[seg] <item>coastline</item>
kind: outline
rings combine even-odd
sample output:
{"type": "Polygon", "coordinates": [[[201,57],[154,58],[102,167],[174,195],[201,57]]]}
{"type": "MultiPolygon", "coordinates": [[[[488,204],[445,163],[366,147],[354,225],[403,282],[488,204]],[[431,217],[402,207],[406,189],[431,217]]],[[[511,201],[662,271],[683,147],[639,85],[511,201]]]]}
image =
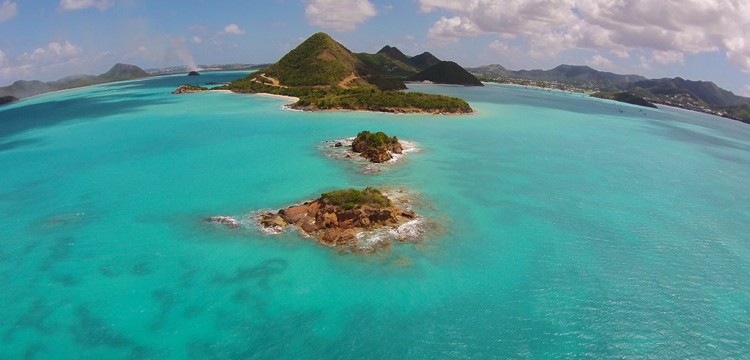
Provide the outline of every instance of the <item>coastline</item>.
{"type": "MultiPolygon", "coordinates": [[[[268,93],[255,93],[255,95],[271,98],[286,100],[290,102],[291,103],[295,103],[299,101],[300,99],[296,97],[284,95],[280,95],[268,93]]],[[[227,90],[225,91],[230,91],[231,93],[231,90],[227,90]]]]}

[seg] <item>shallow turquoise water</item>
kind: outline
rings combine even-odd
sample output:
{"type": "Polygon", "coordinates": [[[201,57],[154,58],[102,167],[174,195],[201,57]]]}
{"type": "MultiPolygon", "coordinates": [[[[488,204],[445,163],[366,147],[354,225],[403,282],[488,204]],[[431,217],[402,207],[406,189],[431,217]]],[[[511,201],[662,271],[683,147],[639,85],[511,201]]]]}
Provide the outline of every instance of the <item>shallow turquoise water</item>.
{"type": "Polygon", "coordinates": [[[417,85],[416,90],[457,95],[468,99],[479,113],[471,116],[403,116],[353,112],[303,113],[279,110],[284,101],[248,95],[209,93],[178,96],[168,93],[183,82],[229,81],[242,73],[213,73],[192,79],[169,77],[91,87],[42,96],[0,109],[0,358],[241,358],[750,358],[750,152],[750,125],[675,109],[648,110],[570,94],[494,85],[479,89],[417,85]],[[291,233],[270,237],[248,225],[236,231],[204,223],[205,216],[227,214],[242,217],[261,209],[275,209],[338,187],[401,186],[421,195],[417,211],[442,224],[421,242],[400,244],[373,256],[339,253],[291,233]],[[348,137],[363,129],[386,131],[417,143],[421,150],[379,174],[363,174],[356,165],[327,158],[318,147],[325,140],[348,137]]]}

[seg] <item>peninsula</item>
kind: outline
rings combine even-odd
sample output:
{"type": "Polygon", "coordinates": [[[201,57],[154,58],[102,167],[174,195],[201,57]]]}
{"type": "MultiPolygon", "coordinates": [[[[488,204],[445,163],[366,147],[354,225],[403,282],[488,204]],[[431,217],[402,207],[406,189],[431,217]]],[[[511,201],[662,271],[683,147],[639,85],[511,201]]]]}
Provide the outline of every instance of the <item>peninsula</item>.
{"type": "Polygon", "coordinates": [[[385,229],[397,231],[400,226],[418,217],[412,210],[396,206],[392,200],[376,188],[368,187],[362,190],[352,189],[339,190],[324,193],[317,199],[282,209],[277,212],[269,212],[261,214],[258,221],[261,227],[275,233],[281,232],[288,226],[292,226],[298,229],[303,234],[314,238],[321,244],[332,247],[344,248],[357,252],[366,252],[375,251],[378,247],[388,246],[391,242],[383,242],[376,244],[360,244],[361,234],[366,232],[385,229]]]}
{"type": "Polygon", "coordinates": [[[647,104],[662,104],[714,115],[750,123],[750,98],[737,95],[720,87],[709,81],[692,81],[678,77],[674,78],[648,79],[639,75],[623,75],[595,70],[587,66],[561,65],[549,70],[509,70],[498,64],[466,69],[484,80],[483,81],[554,89],[591,94],[596,97],[606,98],[651,107],[647,104]]]}
{"type": "Polygon", "coordinates": [[[295,97],[300,100],[290,105],[291,108],[305,110],[362,110],[397,113],[465,114],[473,112],[468,103],[461,99],[447,96],[397,91],[405,87],[401,78],[382,76],[382,71],[364,62],[356,55],[325,33],[316,33],[288,53],[273,65],[227,85],[216,89],[244,93],[265,93],[295,97]]]}
{"type": "Polygon", "coordinates": [[[0,87],[0,96],[11,96],[20,99],[49,92],[105,83],[149,77],[150,75],[138,66],[118,63],[113,66],[105,73],[98,75],[74,75],[63,78],[56,81],[44,82],[36,80],[29,81],[21,80],[17,81],[10,85],[5,87],[0,87]]]}

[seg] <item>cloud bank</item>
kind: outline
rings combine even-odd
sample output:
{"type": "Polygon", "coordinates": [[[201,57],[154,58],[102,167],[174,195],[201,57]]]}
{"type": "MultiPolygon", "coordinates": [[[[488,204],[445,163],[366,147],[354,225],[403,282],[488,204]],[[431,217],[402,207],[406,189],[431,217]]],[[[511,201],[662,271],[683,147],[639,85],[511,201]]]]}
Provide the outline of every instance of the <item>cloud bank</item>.
{"type": "Polygon", "coordinates": [[[237,24],[229,24],[224,27],[224,31],[223,32],[224,34],[239,35],[245,34],[245,30],[241,29],[237,24]]]}
{"type": "Polygon", "coordinates": [[[572,49],[588,49],[609,52],[621,58],[627,58],[632,50],[651,53],[651,61],[662,64],[683,63],[685,54],[722,51],[730,62],[745,72],[750,72],[750,2],[743,0],[634,0],[630,1],[608,0],[419,0],[422,11],[428,12],[436,10],[447,11],[450,15],[436,21],[427,33],[431,38],[444,41],[451,41],[464,37],[493,34],[506,38],[521,38],[528,40],[531,53],[542,56],[553,55],[572,49]]]}
{"type": "Polygon", "coordinates": [[[350,31],[355,30],[356,26],[368,20],[378,14],[375,7],[369,0],[309,0],[305,12],[306,18],[310,24],[326,29],[330,29],[338,31],[350,31]]]}
{"type": "Polygon", "coordinates": [[[0,23],[10,20],[16,16],[18,12],[16,3],[9,1],[5,1],[0,4],[0,23]]]}
{"type": "Polygon", "coordinates": [[[103,11],[110,7],[114,5],[114,0],[60,0],[60,8],[64,11],[80,10],[88,8],[96,8],[103,11]]]}

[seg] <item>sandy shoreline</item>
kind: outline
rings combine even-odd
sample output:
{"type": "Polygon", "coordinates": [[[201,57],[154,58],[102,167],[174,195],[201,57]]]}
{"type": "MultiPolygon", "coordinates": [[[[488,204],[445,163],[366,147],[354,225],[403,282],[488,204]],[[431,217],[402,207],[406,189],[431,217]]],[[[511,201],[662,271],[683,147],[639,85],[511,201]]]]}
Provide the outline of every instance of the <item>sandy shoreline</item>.
{"type": "Polygon", "coordinates": [[[266,93],[255,93],[255,95],[256,95],[273,98],[286,100],[292,103],[299,101],[299,98],[291,96],[281,95],[266,93]]]}

